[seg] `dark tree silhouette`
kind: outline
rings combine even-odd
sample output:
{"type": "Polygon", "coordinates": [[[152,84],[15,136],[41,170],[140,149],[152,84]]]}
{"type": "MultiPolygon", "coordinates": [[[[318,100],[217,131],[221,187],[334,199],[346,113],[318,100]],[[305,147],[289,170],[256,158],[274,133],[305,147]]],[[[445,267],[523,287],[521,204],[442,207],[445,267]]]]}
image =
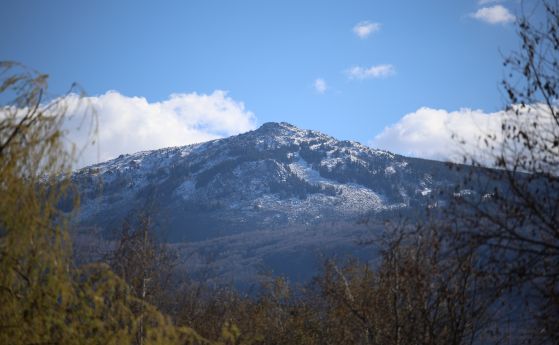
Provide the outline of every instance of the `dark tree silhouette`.
{"type": "MultiPolygon", "coordinates": [[[[522,44],[521,49],[505,59],[504,63],[509,73],[503,84],[509,103],[505,111],[500,133],[489,133],[480,138],[485,147],[479,148],[490,154],[497,169],[481,175],[477,169],[467,182],[483,193],[473,197],[457,199],[449,215],[461,225],[455,228],[461,243],[483,254],[485,270],[499,279],[500,287],[516,290],[515,294],[520,295],[526,308],[515,317],[527,332],[527,338],[545,343],[559,343],[559,110],[558,106],[559,80],[559,2],[546,0],[535,9],[544,13],[543,22],[535,22],[534,17],[523,16],[518,21],[518,33],[522,44]]],[[[486,165],[472,156],[465,156],[466,160],[476,166],[486,165]]]]}

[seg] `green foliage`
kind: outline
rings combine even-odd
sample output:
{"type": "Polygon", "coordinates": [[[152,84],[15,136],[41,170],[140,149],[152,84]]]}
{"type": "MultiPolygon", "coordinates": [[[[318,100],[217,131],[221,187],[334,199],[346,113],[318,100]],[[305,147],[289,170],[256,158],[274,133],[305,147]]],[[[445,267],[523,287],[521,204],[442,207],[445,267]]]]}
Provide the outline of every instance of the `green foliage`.
{"type": "Polygon", "coordinates": [[[60,341],[63,337],[60,330],[65,328],[64,310],[69,306],[72,294],[69,264],[69,241],[66,229],[67,221],[56,209],[56,203],[69,187],[69,182],[58,177],[70,171],[71,156],[63,146],[62,141],[60,104],[56,102],[46,105],[42,104],[46,88],[47,76],[31,71],[11,62],[1,62],[0,69],[2,79],[0,90],[3,96],[11,99],[0,110],[0,203],[0,270],[2,274],[0,278],[0,320],[3,331],[0,336],[3,343],[40,343],[51,337],[60,341]]]}
{"type": "MultiPolygon", "coordinates": [[[[46,99],[48,77],[14,62],[0,62],[0,126],[0,344],[406,344],[450,344],[497,343],[510,340],[498,332],[502,323],[499,305],[505,288],[519,287],[523,291],[535,292],[538,296],[523,300],[530,312],[534,327],[533,340],[556,344],[558,329],[558,211],[559,199],[557,169],[559,153],[557,98],[559,9],[546,2],[547,26],[535,29],[527,20],[521,20],[519,28],[524,50],[505,62],[524,79],[523,90],[506,81],[505,88],[512,103],[520,105],[502,128],[506,146],[495,159],[502,170],[496,176],[506,192],[494,191],[474,205],[457,204],[462,209],[412,233],[401,227],[383,246],[378,264],[373,265],[352,261],[340,266],[334,261],[326,263],[322,272],[309,287],[296,291],[282,278],[266,284],[258,297],[247,297],[227,288],[211,288],[201,283],[184,282],[181,287],[166,285],[166,269],[172,266],[172,254],[154,240],[147,218],[141,218],[137,230],[126,224],[116,250],[107,262],[73,267],[69,229],[72,214],[62,213],[58,206],[62,200],[71,205],[67,210],[77,210],[79,200],[69,178],[76,151],[65,146],[63,126],[70,105],[64,98],[46,99]],[[525,127],[531,112],[543,108],[551,116],[547,128],[534,117],[533,125],[525,127]],[[517,179],[520,170],[525,178],[517,179]]],[[[208,173],[215,175],[241,163],[231,161],[208,173]]],[[[303,146],[302,154],[314,159],[315,152],[303,146]]],[[[490,136],[485,143],[493,149],[498,138],[490,136]]],[[[361,181],[360,174],[350,178],[361,181]]]]}
{"type": "MultiPolygon", "coordinates": [[[[63,213],[56,207],[72,188],[69,178],[75,150],[68,150],[64,143],[62,126],[67,114],[68,106],[63,97],[46,102],[47,76],[13,62],[0,62],[0,95],[7,100],[0,110],[0,214],[0,344],[162,344],[209,343],[188,327],[175,327],[171,320],[149,304],[133,295],[128,285],[102,264],[74,268],[70,260],[71,242],[69,236],[69,215],[63,213]]],[[[229,341],[239,334],[231,331],[225,335],[229,341]]],[[[72,204],[77,205],[79,200],[75,197],[72,204]]]]}

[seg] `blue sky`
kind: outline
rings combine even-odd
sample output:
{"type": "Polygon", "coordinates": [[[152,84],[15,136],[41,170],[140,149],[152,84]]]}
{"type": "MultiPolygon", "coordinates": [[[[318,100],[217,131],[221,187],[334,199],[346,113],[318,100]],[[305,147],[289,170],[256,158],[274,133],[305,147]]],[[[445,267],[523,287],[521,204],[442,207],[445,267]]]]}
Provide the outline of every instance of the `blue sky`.
{"type": "MultiPolygon", "coordinates": [[[[465,0],[409,1],[287,1],[215,1],[56,1],[4,0],[0,15],[0,60],[15,60],[50,74],[51,91],[62,94],[73,81],[80,83],[90,96],[101,96],[112,90],[125,97],[139,97],[150,103],[165,102],[173,94],[211,95],[216,90],[227,91],[224,99],[244,106],[242,111],[251,113],[253,126],[270,121],[286,121],[303,128],[316,129],[339,138],[356,140],[367,143],[391,126],[398,124],[406,114],[412,114],[423,108],[442,109],[450,113],[464,108],[479,109],[488,114],[495,113],[506,104],[499,85],[505,74],[502,57],[519,46],[513,17],[521,10],[517,1],[465,0]]],[[[233,134],[236,130],[219,132],[233,134]]]]}

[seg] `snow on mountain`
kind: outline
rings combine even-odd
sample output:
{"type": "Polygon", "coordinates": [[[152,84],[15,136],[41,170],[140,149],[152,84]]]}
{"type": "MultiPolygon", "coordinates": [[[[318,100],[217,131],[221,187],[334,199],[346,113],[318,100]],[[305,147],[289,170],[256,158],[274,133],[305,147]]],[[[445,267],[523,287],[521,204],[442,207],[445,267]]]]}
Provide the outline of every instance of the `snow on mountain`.
{"type": "MultiPolygon", "coordinates": [[[[193,145],[122,155],[115,159],[84,168],[74,173],[73,178],[81,193],[82,201],[78,222],[82,228],[97,228],[107,235],[111,229],[118,228],[124,219],[142,211],[153,213],[156,226],[164,233],[167,240],[174,243],[185,242],[203,244],[218,243],[227,244],[219,239],[241,236],[242,240],[266,241],[264,234],[286,232],[287,236],[297,236],[295,231],[285,229],[307,229],[335,223],[354,224],[359,217],[380,218],[395,211],[426,207],[435,190],[455,185],[461,178],[443,163],[403,157],[385,151],[373,149],[353,141],[341,141],[316,131],[304,130],[283,122],[265,124],[256,130],[231,137],[193,145]]],[[[331,242],[333,232],[324,230],[328,235],[312,237],[317,245],[331,242]]],[[[288,239],[282,239],[285,248],[290,248],[288,239]]],[[[341,227],[334,237],[340,237],[341,227]]]]}

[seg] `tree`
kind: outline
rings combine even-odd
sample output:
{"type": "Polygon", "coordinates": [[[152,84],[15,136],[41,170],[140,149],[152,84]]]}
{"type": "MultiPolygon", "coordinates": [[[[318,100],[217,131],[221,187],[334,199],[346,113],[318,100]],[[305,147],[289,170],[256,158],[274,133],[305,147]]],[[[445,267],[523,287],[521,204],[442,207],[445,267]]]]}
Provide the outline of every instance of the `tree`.
{"type": "Polygon", "coordinates": [[[68,219],[56,209],[56,203],[69,189],[69,180],[59,177],[70,172],[72,157],[63,145],[61,125],[65,115],[62,102],[55,101],[45,104],[47,76],[12,62],[0,62],[0,92],[7,101],[1,106],[0,123],[0,214],[0,303],[1,334],[9,339],[32,343],[49,336],[50,329],[61,326],[65,321],[59,311],[66,307],[67,297],[71,290],[70,273],[68,269],[69,241],[65,230],[68,219]]]}
{"type": "MultiPolygon", "coordinates": [[[[459,235],[460,243],[478,251],[485,259],[484,269],[499,278],[501,286],[513,289],[523,297],[529,319],[519,318],[528,338],[550,343],[559,343],[559,110],[558,106],[559,86],[559,4],[555,1],[545,1],[536,8],[544,13],[544,22],[533,22],[530,17],[524,16],[518,20],[518,32],[522,45],[520,50],[506,59],[504,64],[510,72],[503,84],[509,102],[503,119],[500,133],[489,133],[482,138],[485,145],[484,151],[491,153],[497,169],[469,177],[469,183],[479,190],[482,185],[488,187],[476,197],[458,199],[449,216],[461,223],[461,228],[453,233],[459,235]]],[[[472,156],[467,156],[467,160],[478,166],[485,165],[472,156]]]]}
{"type": "Polygon", "coordinates": [[[493,326],[489,321],[492,279],[478,269],[476,255],[472,253],[449,253],[439,233],[430,228],[408,229],[398,227],[382,247],[380,263],[374,266],[352,262],[340,268],[333,262],[327,263],[324,273],[318,280],[326,310],[326,327],[334,344],[474,344],[480,341],[493,326]]]}
{"type": "Polygon", "coordinates": [[[173,274],[173,270],[177,264],[177,256],[175,252],[156,238],[151,222],[151,216],[142,213],[135,222],[125,221],[123,225],[114,250],[110,253],[106,259],[114,272],[125,280],[130,287],[134,295],[152,304],[156,304],[163,299],[164,292],[170,289],[170,281],[173,274]]]}
{"type": "MultiPolygon", "coordinates": [[[[63,125],[68,116],[68,103],[63,98],[47,99],[47,76],[14,62],[0,62],[0,98],[3,102],[0,108],[0,344],[133,344],[141,324],[146,344],[209,343],[187,327],[176,327],[152,305],[132,295],[128,286],[104,265],[96,264],[75,268],[70,261],[71,241],[69,234],[70,215],[61,211],[57,205],[72,188],[70,173],[76,150],[67,147],[63,141],[64,134],[63,125]]],[[[72,204],[77,205],[79,200],[75,197],[72,204]]]]}
{"type": "MultiPolygon", "coordinates": [[[[136,224],[127,221],[123,222],[121,233],[117,240],[115,251],[110,253],[106,259],[113,271],[126,282],[132,294],[142,302],[161,307],[168,303],[171,286],[170,282],[177,259],[176,253],[166,246],[158,241],[152,227],[150,215],[143,214],[138,217],[136,224]]],[[[137,342],[143,345],[145,336],[143,319],[141,317],[137,337],[137,342]]],[[[140,304],[136,312],[143,313],[144,304],[140,304]]]]}

